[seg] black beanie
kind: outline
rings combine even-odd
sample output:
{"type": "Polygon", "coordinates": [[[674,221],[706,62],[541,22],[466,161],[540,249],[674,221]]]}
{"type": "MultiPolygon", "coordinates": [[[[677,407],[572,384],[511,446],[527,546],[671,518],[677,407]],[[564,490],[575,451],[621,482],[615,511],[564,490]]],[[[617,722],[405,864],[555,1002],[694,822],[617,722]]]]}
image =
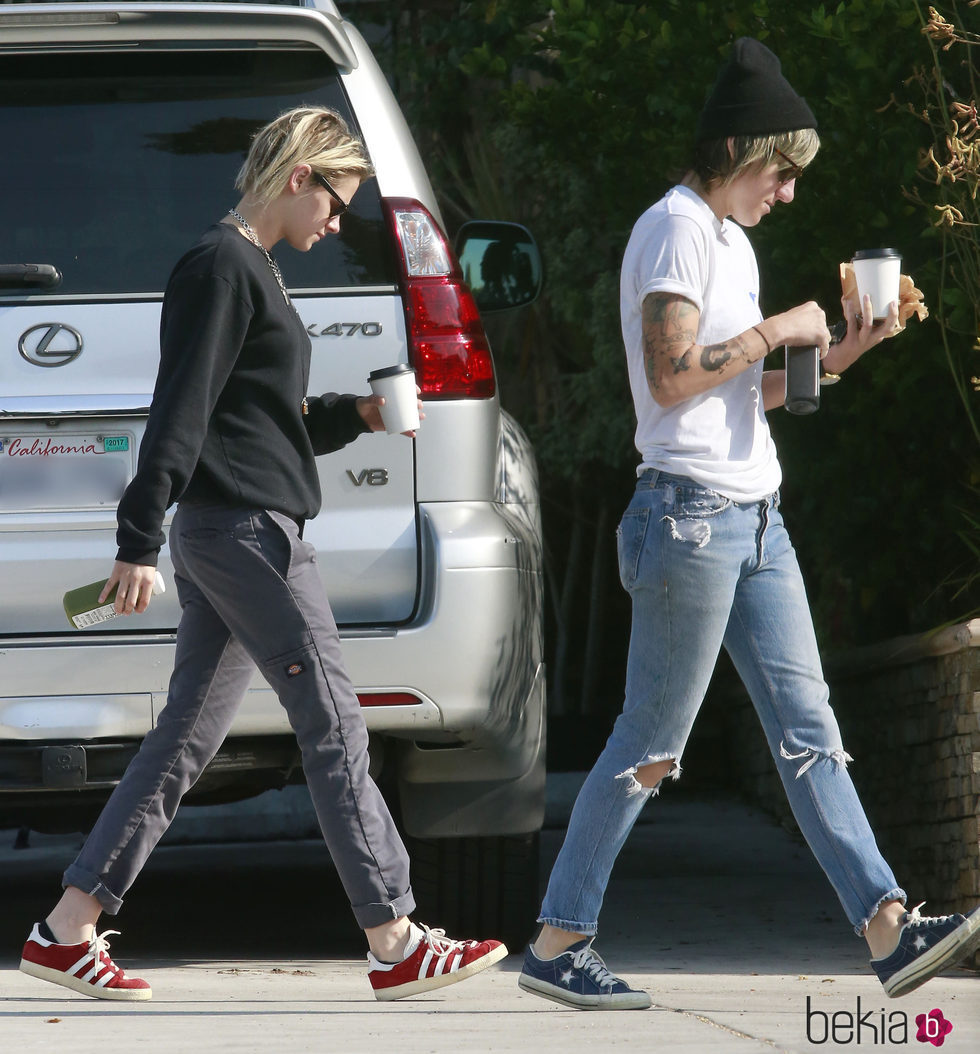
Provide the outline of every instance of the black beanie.
{"type": "Polygon", "coordinates": [[[731,57],[720,72],[711,94],[701,113],[696,134],[696,142],[742,135],[767,135],[807,128],[817,129],[816,118],[803,98],[796,93],[782,74],[780,62],[776,55],[763,44],[751,37],[740,37],[735,43],[731,57]]]}

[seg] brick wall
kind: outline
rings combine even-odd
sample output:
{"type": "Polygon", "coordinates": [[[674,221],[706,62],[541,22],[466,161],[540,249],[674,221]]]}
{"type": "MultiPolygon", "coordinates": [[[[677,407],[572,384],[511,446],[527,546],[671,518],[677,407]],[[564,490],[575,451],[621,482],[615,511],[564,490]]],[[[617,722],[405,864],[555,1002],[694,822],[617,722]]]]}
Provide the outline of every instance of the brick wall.
{"type": "MultiPolygon", "coordinates": [[[[980,801],[980,618],[936,633],[892,641],[825,660],[825,671],[846,749],[855,761],[848,767],[884,854],[914,904],[926,899],[925,914],[967,912],[980,903],[980,843],[978,839],[978,805],[980,801]]],[[[738,761],[732,773],[740,790],[755,803],[777,815],[786,825],[795,826],[758,721],[744,692],[738,690],[725,709],[730,716],[725,737],[738,761]]]]}

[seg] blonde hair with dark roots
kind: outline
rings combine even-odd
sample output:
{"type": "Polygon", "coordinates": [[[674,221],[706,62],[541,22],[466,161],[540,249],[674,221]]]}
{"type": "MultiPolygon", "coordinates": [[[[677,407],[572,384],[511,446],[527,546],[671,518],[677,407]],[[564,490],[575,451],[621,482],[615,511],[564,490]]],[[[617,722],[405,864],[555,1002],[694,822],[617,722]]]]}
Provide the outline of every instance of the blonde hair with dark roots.
{"type": "Polygon", "coordinates": [[[355,175],[362,181],[374,173],[361,140],[352,134],[343,118],[327,106],[298,107],[283,113],[259,130],[253,137],[247,157],[236,177],[235,186],[245,195],[266,206],[283,192],[296,165],[307,164],[330,182],[355,175]]]}
{"type": "Polygon", "coordinates": [[[815,129],[807,128],[768,135],[748,135],[731,137],[732,147],[729,151],[729,139],[708,140],[696,145],[692,169],[705,187],[726,187],[745,171],[755,168],[762,168],[775,161],[783,161],[775,151],[780,151],[803,169],[815,158],[821,143],[815,129]]]}

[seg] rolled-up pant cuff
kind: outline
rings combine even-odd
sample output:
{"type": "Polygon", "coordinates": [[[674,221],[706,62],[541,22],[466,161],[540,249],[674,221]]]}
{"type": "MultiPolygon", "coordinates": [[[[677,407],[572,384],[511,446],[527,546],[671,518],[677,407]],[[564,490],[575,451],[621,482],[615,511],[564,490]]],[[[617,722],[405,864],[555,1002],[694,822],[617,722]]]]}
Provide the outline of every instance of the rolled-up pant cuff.
{"type": "Polygon", "coordinates": [[[597,922],[584,923],[565,920],[552,917],[541,916],[536,920],[540,923],[548,925],[554,928],[573,933],[578,933],[594,937],[597,933],[597,922]]]}
{"type": "Polygon", "coordinates": [[[96,899],[105,913],[112,915],[118,914],[123,902],[122,898],[111,892],[104,884],[101,878],[81,868],[76,864],[71,864],[63,875],[62,888],[74,887],[96,899]]]}
{"type": "Polygon", "coordinates": [[[408,889],[406,893],[387,903],[378,903],[352,906],[353,913],[358,926],[362,929],[372,928],[411,914],[416,905],[412,891],[408,889]]]}

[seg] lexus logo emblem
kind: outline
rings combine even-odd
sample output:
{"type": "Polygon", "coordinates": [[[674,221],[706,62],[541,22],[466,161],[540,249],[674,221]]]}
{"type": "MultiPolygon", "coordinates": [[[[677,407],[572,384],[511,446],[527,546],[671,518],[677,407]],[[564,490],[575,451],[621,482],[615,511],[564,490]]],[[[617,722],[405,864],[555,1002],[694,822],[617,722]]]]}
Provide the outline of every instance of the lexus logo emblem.
{"type": "Polygon", "coordinates": [[[75,328],[63,323],[42,323],[31,328],[23,333],[19,339],[18,346],[21,356],[28,362],[36,366],[49,368],[63,366],[75,360],[83,351],[83,340],[81,335],[75,328]]]}

